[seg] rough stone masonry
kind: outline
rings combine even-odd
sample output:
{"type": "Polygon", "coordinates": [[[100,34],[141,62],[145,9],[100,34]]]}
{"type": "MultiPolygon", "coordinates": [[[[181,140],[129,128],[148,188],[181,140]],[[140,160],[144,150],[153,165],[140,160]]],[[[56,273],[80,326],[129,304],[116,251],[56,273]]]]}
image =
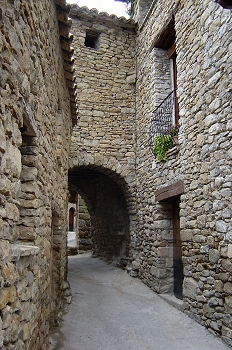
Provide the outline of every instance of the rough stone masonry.
{"type": "Polygon", "coordinates": [[[57,322],[65,298],[69,298],[66,251],[68,193],[68,169],[71,190],[79,192],[87,205],[91,217],[93,253],[109,260],[114,260],[133,275],[137,275],[156,292],[176,295],[183,300],[185,312],[223,339],[227,344],[232,345],[232,296],[231,147],[232,121],[231,100],[232,14],[213,0],[188,1],[180,0],[137,0],[133,21],[85,8],[72,7],[76,76],[77,80],[79,119],[72,135],[71,152],[70,145],[72,126],[75,122],[76,107],[69,13],[64,0],[42,0],[38,2],[30,0],[1,0],[0,15],[0,70],[1,74],[0,87],[0,174],[1,178],[0,199],[0,255],[1,259],[0,280],[0,348],[5,349],[47,349],[49,327],[57,322]],[[172,105],[168,117],[172,124],[179,123],[178,145],[169,150],[166,162],[159,162],[151,152],[154,135],[159,121],[167,119],[162,110],[171,97],[172,105]],[[154,124],[157,113],[161,116],[154,124]]]}
{"type": "Polygon", "coordinates": [[[69,31],[71,23],[68,19],[68,9],[65,5],[65,1],[53,1],[43,0],[38,2],[21,0],[9,1],[0,1],[0,50],[1,54],[0,67],[0,166],[0,265],[0,349],[48,349],[48,336],[50,325],[56,322],[68,290],[66,279],[66,233],[67,229],[66,214],[68,198],[68,183],[67,179],[69,146],[72,127],[72,119],[75,119],[75,110],[69,102],[74,98],[69,31]]]}

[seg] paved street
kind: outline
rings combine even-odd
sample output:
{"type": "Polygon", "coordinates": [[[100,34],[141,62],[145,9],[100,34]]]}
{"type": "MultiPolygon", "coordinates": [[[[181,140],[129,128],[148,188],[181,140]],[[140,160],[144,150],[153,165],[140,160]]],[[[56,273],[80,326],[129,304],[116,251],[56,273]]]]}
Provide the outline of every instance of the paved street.
{"type": "Polygon", "coordinates": [[[69,258],[69,275],[73,296],[73,300],[69,308],[69,312],[65,314],[59,328],[54,331],[51,338],[51,350],[153,350],[229,350],[225,344],[194,321],[159,297],[140,281],[131,277],[126,272],[86,254],[69,258]]]}

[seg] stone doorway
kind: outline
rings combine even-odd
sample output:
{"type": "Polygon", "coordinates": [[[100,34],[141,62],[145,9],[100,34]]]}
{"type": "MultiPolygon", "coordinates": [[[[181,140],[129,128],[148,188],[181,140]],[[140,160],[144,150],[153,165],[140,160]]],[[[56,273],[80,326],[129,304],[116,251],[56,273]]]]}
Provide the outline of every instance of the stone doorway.
{"type": "Polygon", "coordinates": [[[156,199],[162,206],[163,210],[164,218],[170,222],[170,241],[168,242],[172,252],[172,257],[170,253],[169,259],[173,262],[172,266],[173,286],[170,285],[170,291],[172,291],[177,299],[183,299],[182,293],[184,276],[183,273],[182,248],[182,244],[180,232],[180,197],[183,192],[184,194],[184,185],[183,181],[179,181],[171,185],[167,186],[160,189],[155,192],[156,199]]]}

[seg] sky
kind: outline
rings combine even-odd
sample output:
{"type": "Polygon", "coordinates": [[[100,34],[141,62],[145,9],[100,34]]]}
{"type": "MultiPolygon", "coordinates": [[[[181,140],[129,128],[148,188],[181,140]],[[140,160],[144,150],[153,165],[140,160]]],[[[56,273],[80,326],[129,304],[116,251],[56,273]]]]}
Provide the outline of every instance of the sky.
{"type": "Polygon", "coordinates": [[[67,3],[75,4],[77,3],[79,7],[85,6],[89,8],[89,9],[94,8],[95,8],[100,12],[107,12],[110,16],[110,14],[114,14],[118,16],[118,17],[123,16],[127,18],[129,18],[129,17],[126,13],[125,8],[126,10],[125,4],[121,2],[117,2],[113,0],[66,0],[67,3]]]}

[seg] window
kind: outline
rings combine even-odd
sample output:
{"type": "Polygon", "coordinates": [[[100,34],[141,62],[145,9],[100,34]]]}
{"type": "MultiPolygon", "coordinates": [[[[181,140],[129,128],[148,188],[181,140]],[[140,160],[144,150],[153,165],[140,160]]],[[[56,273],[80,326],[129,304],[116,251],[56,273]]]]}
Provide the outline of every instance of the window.
{"type": "Polygon", "coordinates": [[[171,89],[173,92],[174,104],[173,115],[172,125],[178,124],[179,115],[178,104],[176,93],[177,89],[177,75],[176,56],[177,58],[176,50],[176,46],[175,39],[176,41],[175,25],[174,18],[172,18],[169,23],[165,26],[156,40],[154,44],[154,47],[166,50],[167,52],[167,56],[170,61],[171,84],[171,89]]]}
{"type": "Polygon", "coordinates": [[[177,92],[177,75],[176,54],[176,44],[174,43],[170,48],[168,51],[168,58],[170,59],[171,67],[171,79],[172,89],[174,92],[174,107],[173,124],[176,125],[178,124],[179,118],[179,113],[177,97],[176,90],[177,92]]]}
{"type": "Polygon", "coordinates": [[[86,33],[85,42],[85,46],[90,48],[97,49],[98,49],[99,45],[99,33],[95,32],[87,31],[86,33]]]}
{"type": "MultiPolygon", "coordinates": [[[[167,23],[160,32],[153,44],[154,60],[153,72],[154,102],[155,108],[153,111],[151,120],[149,145],[151,145],[152,153],[154,150],[154,140],[157,136],[170,135],[172,138],[172,145],[174,146],[178,145],[178,141],[177,137],[179,129],[178,125],[179,123],[179,111],[177,97],[177,85],[176,46],[175,42],[176,36],[174,22],[174,17],[167,23]]],[[[167,138],[161,140],[165,140],[169,141],[167,138]]],[[[160,140],[158,137],[156,140],[160,140]]]]}

